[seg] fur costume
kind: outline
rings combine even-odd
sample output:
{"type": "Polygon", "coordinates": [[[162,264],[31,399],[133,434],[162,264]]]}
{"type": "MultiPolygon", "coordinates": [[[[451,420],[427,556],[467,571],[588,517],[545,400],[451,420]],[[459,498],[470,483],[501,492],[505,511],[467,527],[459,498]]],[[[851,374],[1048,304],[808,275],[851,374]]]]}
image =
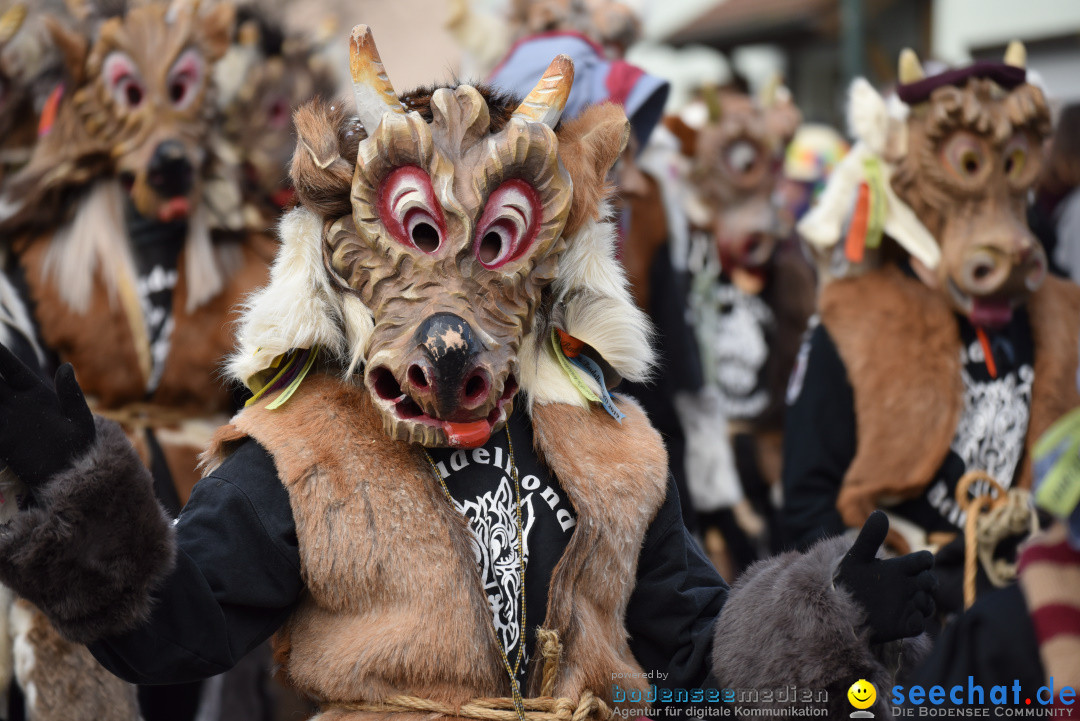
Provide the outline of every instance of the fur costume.
{"type": "MultiPolygon", "coordinates": [[[[733,587],[732,597],[718,622],[712,663],[723,689],[782,689],[793,685],[800,689],[826,689],[829,697],[829,718],[843,718],[851,710],[846,694],[850,679],[867,679],[882,691],[892,685],[897,672],[909,669],[928,652],[930,644],[928,636],[871,646],[859,626],[865,612],[842,587],[827,583],[835,571],[837,559],[846,550],[844,536],[820,543],[805,554],[790,552],[753,564],[733,587]],[[754,620],[757,615],[780,618],[785,608],[802,611],[765,635],[754,620]],[[813,661],[806,658],[804,648],[817,650],[813,661]]],[[[886,696],[880,692],[874,713],[889,714],[886,696]]]]}
{"type": "MultiPolygon", "coordinates": [[[[898,498],[916,496],[924,492],[947,453],[964,402],[960,372],[960,339],[952,312],[943,297],[926,292],[925,287],[896,268],[887,266],[858,277],[836,280],[823,291],[821,316],[846,366],[855,395],[859,447],[845,477],[837,504],[848,525],[859,526],[883,497],[898,498]]],[[[1025,445],[1028,451],[1016,485],[1025,489],[1031,486],[1031,448],[1053,422],[1080,404],[1080,397],[1073,382],[1080,344],[1080,287],[1051,277],[1028,301],[1035,344],[1035,378],[1025,445]]]]}
{"type": "MultiPolygon", "coordinates": [[[[215,624],[238,612],[248,627],[265,600],[239,589],[239,600],[218,604],[249,545],[231,536],[239,509],[221,517],[219,505],[199,501],[221,491],[255,510],[248,522],[257,538],[273,517],[278,542],[257,550],[256,578],[271,564],[282,572],[272,581],[291,587],[241,641],[226,626],[223,655],[230,663],[278,627],[277,655],[286,677],[322,707],[321,721],[466,715],[461,705],[478,697],[513,694],[518,681],[500,644],[470,542],[473,520],[460,513],[429,450],[477,451],[508,423],[510,405],[521,399],[529,418],[537,457],[559,481],[578,518],[551,574],[544,626],[557,634],[531,662],[522,693],[595,719],[616,699],[613,674],[632,691],[646,690],[627,625],[634,591],[647,583],[635,573],[653,520],[666,506],[666,457],[661,440],[633,400],[607,398],[605,374],[641,379],[651,363],[647,323],[633,303],[614,255],[614,232],[602,206],[605,176],[626,142],[627,120],[615,106],[599,106],[560,124],[574,69],[568,58],[559,56],[522,102],[471,86],[425,89],[397,98],[366,27],[356,26],[350,44],[359,121],[317,104],[297,113],[300,142],[291,172],[301,203],[282,223],[282,246],[267,286],[250,299],[229,373],[251,384],[257,395],[218,435],[205,460],[212,469],[177,522],[177,567],[154,592],[162,613],[139,625],[150,587],[167,569],[171,537],[165,517],[151,513],[145,472],[131,454],[106,450],[119,433],[104,421],[87,460],[44,482],[40,514],[67,510],[66,516],[13,523],[4,542],[33,552],[0,567],[0,576],[37,599],[69,635],[82,638],[129,629],[95,645],[95,653],[136,678],[129,658],[158,663],[157,629],[175,639],[177,615],[196,601],[216,609],[215,624]],[[124,530],[98,528],[98,519],[53,494],[78,480],[128,491],[109,512],[157,524],[139,535],[160,540],[151,559],[142,544],[112,545],[106,601],[118,612],[80,624],[67,597],[49,593],[60,581],[80,593],[102,577],[89,541],[70,549],[88,533],[119,541],[124,530]],[[186,522],[196,523],[192,544],[224,527],[230,535],[221,566],[191,569],[199,552],[183,545],[186,522]],[[598,368],[597,377],[576,376],[559,360],[555,329],[570,335],[598,368]],[[244,455],[244,466],[270,465],[272,475],[246,479],[234,459],[244,455]],[[44,559],[38,528],[64,546],[44,559]],[[203,580],[174,587],[173,576],[186,571],[203,580]],[[583,389],[610,402],[596,404],[583,389]]],[[[740,605],[764,634],[811,615],[812,589],[833,586],[840,544],[763,569],[760,584],[770,589],[787,573],[804,585],[763,615],[752,598],[740,605]]],[[[700,563],[694,588],[718,603],[678,620],[701,631],[691,678],[703,679],[710,670],[706,652],[727,587],[693,545],[680,545],[677,566],[700,563]]],[[[676,507],[657,537],[690,544],[676,507]]],[[[773,682],[772,659],[754,658],[746,669],[756,681],[773,682]]],[[[830,668],[817,662],[820,648],[788,649],[829,678],[830,668]]],[[[824,599],[851,620],[857,616],[841,594],[824,599]]],[[[184,641],[181,666],[186,674],[199,657],[184,641]]],[[[678,590],[665,584],[649,602],[665,605],[678,590]]],[[[643,704],[632,699],[625,711],[642,714],[643,704]]]]}
{"type": "MultiPolygon", "coordinates": [[[[822,291],[820,305],[824,337],[834,344],[854,405],[854,453],[845,469],[832,468],[833,460],[793,446],[786,449],[800,457],[800,471],[784,481],[790,510],[795,497],[800,526],[833,522],[812,511],[822,490],[835,480],[839,486],[835,504],[844,525],[859,526],[876,507],[906,504],[907,533],[891,537],[897,549],[939,548],[953,538],[967,516],[964,511],[982,491],[960,489],[962,477],[985,472],[1015,499],[1031,485],[1031,444],[1051,423],[1080,403],[1073,381],[1080,328],[1080,288],[1046,277],[1046,255],[1026,225],[1026,197],[1041,168],[1040,141],[1049,131],[1049,113],[1041,90],[1026,80],[1024,46],[1013,42],[1002,63],[981,63],[927,78],[912,50],[901,53],[898,96],[886,101],[861,79],[851,86],[849,117],[858,142],[835,172],[816,207],[799,223],[800,234],[832,260],[833,278],[822,291]],[[998,364],[1009,368],[999,379],[998,364]]],[[[829,400],[819,398],[807,413],[826,412],[829,400]]],[[[828,444],[846,448],[846,432],[828,444]]],[[[818,368],[829,367],[824,350],[818,368]]]]}

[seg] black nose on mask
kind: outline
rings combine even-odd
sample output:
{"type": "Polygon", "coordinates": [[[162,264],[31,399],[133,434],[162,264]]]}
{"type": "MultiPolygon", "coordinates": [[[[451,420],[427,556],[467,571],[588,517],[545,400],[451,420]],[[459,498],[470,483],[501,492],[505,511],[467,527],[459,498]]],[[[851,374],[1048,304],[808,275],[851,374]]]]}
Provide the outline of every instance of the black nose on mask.
{"type": "Polygon", "coordinates": [[[148,185],[163,198],[169,198],[186,195],[192,187],[194,172],[183,145],[176,140],[167,140],[158,145],[151,158],[148,169],[148,185]]]}

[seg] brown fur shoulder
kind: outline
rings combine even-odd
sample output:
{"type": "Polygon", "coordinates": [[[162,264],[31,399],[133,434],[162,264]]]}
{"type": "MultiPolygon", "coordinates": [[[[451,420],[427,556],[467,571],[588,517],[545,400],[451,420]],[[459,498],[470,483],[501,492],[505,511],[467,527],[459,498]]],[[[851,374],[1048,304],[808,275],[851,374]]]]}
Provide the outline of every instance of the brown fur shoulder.
{"type": "Polygon", "coordinates": [[[845,477],[837,505],[848,526],[860,527],[882,496],[913,497],[922,492],[947,454],[962,409],[963,391],[960,369],[960,343],[957,322],[944,299],[892,265],[861,276],[834,281],[824,289],[821,299],[822,320],[838,350],[854,392],[858,449],[845,477]]]}

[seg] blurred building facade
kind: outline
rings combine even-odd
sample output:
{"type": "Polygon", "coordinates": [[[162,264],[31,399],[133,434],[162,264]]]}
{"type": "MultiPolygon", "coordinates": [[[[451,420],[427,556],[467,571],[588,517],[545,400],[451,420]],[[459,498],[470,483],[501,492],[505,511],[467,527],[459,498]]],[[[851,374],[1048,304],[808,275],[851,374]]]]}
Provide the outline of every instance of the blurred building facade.
{"type": "MultiPolygon", "coordinates": [[[[765,83],[772,72],[782,73],[808,119],[841,125],[843,101],[850,78],[860,74],[880,88],[895,82],[896,60],[901,49],[910,46],[923,58],[958,65],[977,58],[1000,57],[1009,39],[1022,39],[1029,49],[1029,67],[1037,71],[1056,104],[1080,100],[1080,3],[1073,0],[818,0],[648,0],[639,5],[645,19],[646,44],[635,51],[634,58],[652,72],[697,75],[706,50],[717,51],[755,86],[765,83]],[[682,52],[696,61],[681,63],[682,52]]],[[[717,81],[727,80],[728,65],[719,60],[724,69],[717,81]]]]}

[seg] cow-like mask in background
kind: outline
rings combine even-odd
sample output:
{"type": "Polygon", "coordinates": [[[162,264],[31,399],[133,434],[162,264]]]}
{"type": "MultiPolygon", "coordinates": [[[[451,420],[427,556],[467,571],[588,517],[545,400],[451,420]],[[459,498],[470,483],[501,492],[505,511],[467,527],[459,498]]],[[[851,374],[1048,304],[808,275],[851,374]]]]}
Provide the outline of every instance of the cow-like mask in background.
{"type": "MultiPolygon", "coordinates": [[[[1050,117],[1042,90],[1026,81],[1025,49],[1018,41],[1010,44],[1003,63],[982,62],[927,78],[913,50],[904,50],[900,58],[898,97],[887,102],[862,78],[851,84],[848,121],[858,141],[834,172],[817,205],[798,224],[800,234],[820,250],[837,247],[855,197],[867,190],[880,199],[879,228],[909,254],[913,269],[924,283],[944,294],[955,309],[978,326],[994,328],[1008,323],[1014,310],[1042,285],[1048,268],[1045,252],[1027,227],[1026,199],[1042,168],[1042,143],[1050,131],[1050,117]]],[[[847,231],[849,245],[854,235],[847,231]]]]}
{"type": "Polygon", "coordinates": [[[692,177],[695,181],[702,201],[709,211],[722,267],[729,273],[757,273],[768,263],[778,243],[790,230],[781,216],[773,195],[782,169],[783,152],[802,119],[785,89],[773,87],[760,100],[736,91],[722,90],[707,95],[711,122],[699,131],[693,143],[692,177]]]}
{"type": "MultiPolygon", "coordinates": [[[[39,153],[40,163],[58,165],[69,172],[71,182],[80,182],[79,167],[91,178],[106,169],[118,176],[140,215],[164,221],[185,218],[196,204],[202,190],[200,181],[214,109],[209,99],[211,66],[227,49],[234,15],[232,6],[222,3],[201,14],[197,0],[187,2],[149,3],[129,8],[122,16],[113,16],[101,22],[92,45],[84,36],[53,25],[51,30],[64,55],[73,82],[56,125],[45,139],[54,152],[39,153]]],[[[50,168],[35,168],[33,160],[28,169],[48,177],[50,168]]]]}
{"type": "Polygon", "coordinates": [[[978,326],[996,327],[1009,322],[1014,308],[1042,285],[1048,267],[1044,250],[1026,225],[1027,195],[1041,172],[1043,142],[1050,132],[1050,117],[1042,90],[1026,82],[1024,46],[1014,42],[1002,64],[985,64],[957,72],[961,79],[924,78],[917,57],[908,50],[902,57],[900,67],[900,96],[912,106],[907,121],[907,152],[897,160],[892,185],[898,196],[910,206],[941,247],[941,262],[933,270],[915,258],[912,265],[924,282],[947,293],[954,307],[978,326]]]}
{"type": "Polygon", "coordinates": [[[372,313],[375,325],[366,354],[365,382],[392,437],[428,445],[481,446],[507,417],[518,386],[518,352],[545,286],[554,280],[572,193],[571,179],[559,160],[554,131],[574,80],[571,60],[559,56],[499,133],[489,133],[489,108],[478,90],[469,86],[436,89],[430,99],[432,123],[404,110],[384,71],[368,29],[361,27],[351,37],[351,67],[359,116],[364,127],[375,129],[359,146],[352,191],[352,219],[327,239],[331,268],[372,313]]]}

